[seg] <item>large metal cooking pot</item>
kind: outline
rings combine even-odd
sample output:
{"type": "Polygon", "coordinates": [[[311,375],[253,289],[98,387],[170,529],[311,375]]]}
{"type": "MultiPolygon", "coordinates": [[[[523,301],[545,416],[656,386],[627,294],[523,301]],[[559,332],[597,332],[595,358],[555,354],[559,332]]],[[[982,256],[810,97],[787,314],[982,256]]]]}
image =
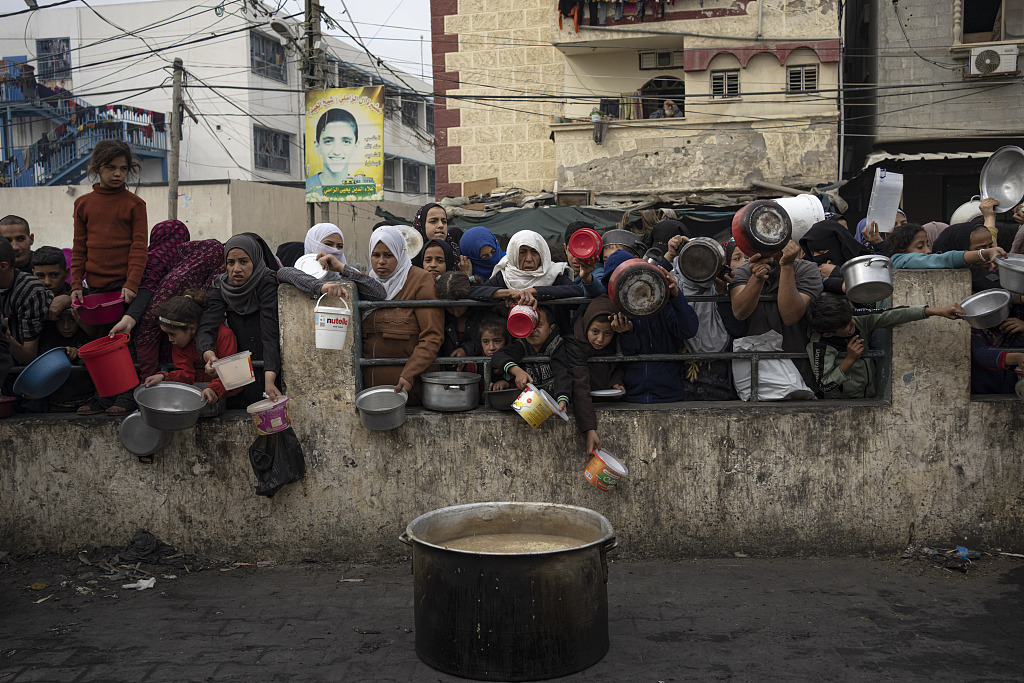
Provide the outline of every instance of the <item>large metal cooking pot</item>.
{"type": "Polygon", "coordinates": [[[165,381],[150,387],[138,386],[133,395],[144,422],[155,430],[176,431],[193,427],[207,403],[200,390],[192,385],[165,381]]]}
{"type": "Polygon", "coordinates": [[[608,293],[613,304],[621,311],[632,317],[643,318],[652,316],[660,312],[668,302],[670,286],[667,273],[659,267],[643,259],[637,258],[625,261],[618,266],[609,278],[608,293]]]}
{"type": "Polygon", "coordinates": [[[479,406],[479,391],[481,375],[467,372],[443,371],[420,374],[420,378],[423,384],[422,397],[422,403],[425,408],[435,411],[450,412],[471,410],[479,406]]]}
{"type": "Polygon", "coordinates": [[[892,295],[893,289],[893,266],[891,261],[888,257],[877,255],[864,255],[852,259],[841,265],[841,270],[845,284],[845,291],[848,299],[856,303],[869,304],[884,300],[892,295]]]}
{"type": "Polygon", "coordinates": [[[996,150],[985,163],[980,176],[980,190],[982,198],[995,198],[999,203],[995,210],[1001,213],[1010,211],[1024,200],[1024,150],[1016,146],[1005,146],[996,150]]]}
{"type": "Polygon", "coordinates": [[[765,256],[781,251],[792,237],[792,222],[788,212],[781,206],[772,200],[757,200],[746,205],[734,215],[732,223],[732,234],[738,248],[748,257],[758,254],[765,256]]]}
{"type": "Polygon", "coordinates": [[[975,329],[986,329],[998,326],[1008,317],[1011,294],[1007,291],[1002,289],[990,289],[974,295],[964,300],[961,305],[966,314],[959,316],[975,329]]]}
{"type": "Polygon", "coordinates": [[[996,256],[996,262],[998,266],[1000,282],[1001,287],[1013,293],[1024,294],[1024,256],[1012,254],[1006,257],[996,256]]]}
{"type": "Polygon", "coordinates": [[[725,250],[717,241],[708,237],[696,237],[686,242],[681,248],[677,257],[677,266],[680,272],[689,280],[696,283],[710,282],[719,275],[725,262],[725,250]]]}
{"type": "Polygon", "coordinates": [[[405,390],[395,393],[395,385],[380,385],[362,391],[357,394],[355,402],[363,427],[376,431],[386,431],[394,429],[402,425],[406,418],[406,406],[408,399],[408,394],[405,390]]]}
{"type": "Polygon", "coordinates": [[[548,679],[580,671],[598,662],[609,649],[606,553],[617,546],[611,524],[602,515],[581,507],[548,503],[486,502],[442,508],[413,519],[400,539],[412,547],[416,651],[423,662],[446,673],[473,679],[515,681],[548,679]],[[579,539],[579,546],[542,552],[513,553],[455,550],[444,544],[465,536],[514,533],[557,535],[579,539]]]}

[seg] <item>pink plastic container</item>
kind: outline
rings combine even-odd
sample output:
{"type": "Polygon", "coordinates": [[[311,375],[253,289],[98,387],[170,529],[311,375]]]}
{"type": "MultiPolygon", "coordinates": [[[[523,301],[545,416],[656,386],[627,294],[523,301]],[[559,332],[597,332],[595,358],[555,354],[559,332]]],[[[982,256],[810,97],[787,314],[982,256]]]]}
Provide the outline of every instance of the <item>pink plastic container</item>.
{"type": "Polygon", "coordinates": [[[82,322],[91,325],[101,325],[119,321],[124,314],[124,300],[120,292],[106,292],[85,296],[81,302],[72,302],[72,308],[78,312],[82,322]]]}
{"type": "Polygon", "coordinates": [[[509,314],[507,322],[507,329],[512,336],[519,338],[526,338],[532,333],[539,321],[539,313],[532,307],[519,304],[513,307],[509,314]]]}
{"type": "Polygon", "coordinates": [[[248,406],[247,411],[252,417],[260,434],[269,435],[285,430],[290,426],[290,420],[287,413],[287,404],[289,400],[287,396],[281,396],[277,400],[265,399],[248,406]]]}

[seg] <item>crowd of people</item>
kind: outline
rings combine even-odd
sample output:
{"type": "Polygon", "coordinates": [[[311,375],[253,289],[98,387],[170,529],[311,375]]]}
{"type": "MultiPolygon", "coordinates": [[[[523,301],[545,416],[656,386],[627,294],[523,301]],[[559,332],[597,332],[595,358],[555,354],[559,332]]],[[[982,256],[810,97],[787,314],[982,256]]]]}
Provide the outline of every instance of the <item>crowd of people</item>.
{"type": "MultiPolygon", "coordinates": [[[[286,391],[281,358],[278,285],[286,282],[312,298],[347,295],[342,281],[352,281],[362,301],[445,300],[438,307],[382,307],[360,313],[363,358],[405,358],[404,365],[362,367],[363,386],[389,385],[408,392],[411,405],[421,403],[421,374],[438,367],[437,358],[468,358],[463,365],[480,373],[485,366],[471,357],[490,358],[484,390],[524,389],[529,383],[548,390],[563,410],[572,409],[589,451],[601,445],[592,391],[619,390],[625,401],[639,403],[738,399],[731,360],[698,357],[732,350],[738,339],[773,333],[780,337],[780,350],[804,354],[793,365],[809,394],[825,398],[865,398],[877,395],[877,371],[871,359],[862,358],[875,330],[934,316],[954,318],[963,313],[957,302],[931,302],[888,310],[856,308],[846,297],[841,265],[861,255],[885,254],[896,268],[968,268],[975,292],[999,286],[995,257],[1024,251],[1024,211],[1016,206],[1010,222],[999,222],[994,199],[982,202],[972,220],[954,225],[912,223],[901,211],[893,226],[849,225],[841,215],[831,215],[774,254],[744,254],[732,240],[724,245],[726,263],[712,282],[688,280],[679,261],[683,245],[693,237],[684,222],[665,219],[643,238],[623,229],[605,232],[602,254],[585,262],[563,249],[574,231],[593,226],[573,222],[556,245],[529,229],[516,232],[505,246],[487,228],[449,229],[445,208],[433,203],[420,208],[412,222],[424,245],[413,257],[399,228],[382,223],[371,232],[366,272],[348,265],[341,228],[326,222],[311,227],[302,241],[280,245],[276,253],[255,233],[236,234],[223,244],[216,240],[192,241],[187,227],[176,219],[158,223],[149,231],[145,203],[128,189],[127,181],[138,169],[128,145],[111,139],[96,146],[88,171],[98,182],[75,202],[73,248],[34,247],[29,222],[12,214],[0,220],[0,371],[4,396],[13,397],[19,412],[71,411],[123,415],[135,409],[132,392],[101,398],[84,372],[74,373],[58,391],[43,400],[14,395],[12,366],[25,364],[58,347],[75,363],[81,346],[100,337],[129,333],[141,383],[150,386],[165,381],[201,383],[207,401],[239,408],[286,391]],[[668,278],[668,302],[656,315],[636,319],[619,310],[608,296],[608,282],[622,265],[646,254],[651,246],[658,250],[657,264],[668,278]],[[126,304],[123,318],[105,325],[87,325],[75,310],[86,294],[119,293],[126,304]],[[247,350],[255,362],[257,382],[228,392],[217,378],[214,361],[247,350]],[[505,325],[509,308],[518,304],[535,309],[537,322],[527,338],[511,338],[505,325]],[[297,257],[312,254],[329,274],[319,279],[293,266],[297,257]],[[682,354],[675,360],[627,360],[645,354],[682,354]],[[692,301],[688,298],[712,294],[721,299],[692,301]],[[585,296],[587,303],[558,301],[585,296]],[[467,298],[489,305],[465,306],[467,298]]],[[[972,331],[972,390],[976,393],[1014,393],[1018,368],[1024,368],[1024,318],[1016,304],[1009,318],[996,328],[972,331]]]]}

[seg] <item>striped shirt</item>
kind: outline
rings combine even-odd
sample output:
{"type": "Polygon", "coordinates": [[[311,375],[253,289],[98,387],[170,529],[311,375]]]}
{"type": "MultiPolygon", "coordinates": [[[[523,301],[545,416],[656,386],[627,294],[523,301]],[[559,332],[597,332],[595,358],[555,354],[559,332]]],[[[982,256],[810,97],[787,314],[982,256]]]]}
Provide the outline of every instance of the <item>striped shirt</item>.
{"type": "Polygon", "coordinates": [[[16,341],[21,344],[39,339],[53,295],[46,289],[38,278],[15,269],[11,287],[0,291],[0,312],[7,320],[7,325],[16,341]]]}

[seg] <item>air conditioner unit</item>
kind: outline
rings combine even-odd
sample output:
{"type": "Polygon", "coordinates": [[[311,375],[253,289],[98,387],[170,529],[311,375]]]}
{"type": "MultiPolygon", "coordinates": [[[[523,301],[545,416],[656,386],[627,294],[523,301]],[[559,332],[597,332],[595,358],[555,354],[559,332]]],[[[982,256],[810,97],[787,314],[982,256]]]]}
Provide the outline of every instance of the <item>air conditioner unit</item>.
{"type": "Polygon", "coordinates": [[[974,76],[986,76],[1013,73],[1017,71],[1017,64],[1018,48],[1014,45],[1000,45],[988,47],[976,47],[971,49],[969,67],[969,75],[974,76]]]}

